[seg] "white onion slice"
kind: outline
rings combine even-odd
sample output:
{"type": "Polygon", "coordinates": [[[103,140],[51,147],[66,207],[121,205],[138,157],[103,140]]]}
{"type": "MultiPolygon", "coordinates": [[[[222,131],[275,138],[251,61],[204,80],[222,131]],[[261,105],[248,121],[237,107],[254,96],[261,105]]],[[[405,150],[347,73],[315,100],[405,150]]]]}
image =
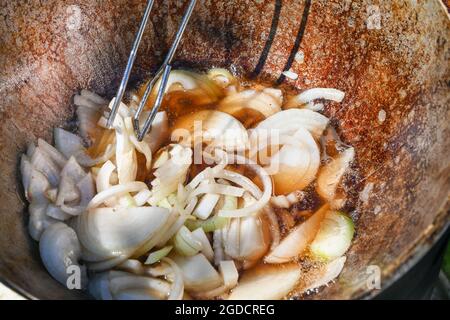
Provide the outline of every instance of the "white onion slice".
{"type": "Polygon", "coordinates": [[[227,96],[220,102],[218,110],[227,113],[236,117],[242,110],[247,109],[253,110],[258,112],[266,118],[280,111],[283,98],[281,90],[269,88],[266,88],[260,91],[252,90],[246,90],[233,94],[227,96]]]}
{"type": "Polygon", "coordinates": [[[280,266],[262,265],[258,266],[247,271],[243,274],[238,284],[234,289],[228,298],[230,300],[275,300],[284,298],[294,289],[301,276],[301,268],[296,264],[292,263],[280,266]]]}
{"type": "Polygon", "coordinates": [[[321,197],[330,202],[334,199],[337,187],[342,179],[343,176],[348,169],[350,165],[354,158],[354,148],[348,148],[336,157],[322,167],[319,173],[317,180],[317,191],[321,197]]]}
{"type": "Polygon", "coordinates": [[[176,141],[188,134],[189,141],[185,141],[182,143],[192,145],[194,144],[195,123],[201,124],[201,129],[202,139],[204,143],[209,143],[226,150],[232,151],[245,149],[248,143],[248,135],[246,130],[242,124],[237,119],[226,113],[214,110],[203,110],[180,117],[174,124],[172,131],[172,140],[176,141]]]}
{"type": "Polygon", "coordinates": [[[208,260],[213,261],[214,257],[214,252],[212,248],[208,238],[206,234],[202,228],[198,228],[195,230],[191,232],[195,239],[196,239],[200,242],[202,246],[200,251],[203,253],[208,260]]]}
{"type": "Polygon", "coordinates": [[[124,184],[118,185],[113,186],[101,192],[96,194],[89,204],[87,209],[92,209],[97,207],[107,200],[113,197],[117,197],[129,193],[134,192],[138,192],[144,189],[147,189],[147,185],[143,182],[138,181],[129,182],[124,184]]]}
{"type": "Polygon", "coordinates": [[[136,275],[140,275],[144,274],[145,270],[144,267],[140,261],[135,259],[127,259],[127,260],[117,266],[116,269],[136,274],[136,275]]]}
{"type": "Polygon", "coordinates": [[[41,172],[45,175],[52,186],[58,186],[60,179],[59,174],[60,176],[60,170],[56,164],[38,147],[37,147],[32,156],[30,160],[33,167],[41,172]]]}
{"type": "MultiPolygon", "coordinates": [[[[156,115],[153,121],[150,131],[144,137],[143,142],[147,143],[153,153],[155,153],[167,139],[169,135],[169,131],[168,118],[166,111],[159,111],[156,115]]],[[[145,115],[143,112],[143,118],[145,115]]]]}
{"type": "Polygon", "coordinates": [[[151,191],[147,189],[144,189],[140,191],[134,196],[134,200],[136,204],[136,206],[142,206],[147,202],[151,195],[151,191]]]}
{"type": "Polygon", "coordinates": [[[86,172],[84,170],[73,156],[69,158],[69,159],[63,168],[61,172],[61,176],[67,175],[68,176],[75,182],[79,182],[82,178],[86,176],[86,172]]]}
{"type": "Polygon", "coordinates": [[[81,193],[80,201],[78,205],[74,206],[70,206],[65,204],[61,204],[61,208],[64,212],[73,216],[79,215],[85,211],[89,203],[95,194],[95,189],[94,180],[92,177],[91,172],[82,178],[77,184],[76,186],[81,193]]]}
{"type": "Polygon", "coordinates": [[[76,228],[80,241],[84,247],[90,252],[106,259],[126,255],[130,256],[140,247],[146,242],[149,241],[166,222],[170,214],[167,209],[155,207],[134,207],[125,209],[103,208],[92,209],[79,216],[77,221],[76,228]]]}
{"type": "Polygon", "coordinates": [[[218,272],[214,268],[204,255],[200,253],[194,256],[186,257],[179,256],[177,255],[173,257],[174,262],[178,265],[183,275],[184,283],[186,290],[196,292],[202,292],[206,290],[210,290],[218,287],[222,284],[222,280],[218,272]]]}
{"type": "Polygon", "coordinates": [[[49,204],[47,207],[46,212],[47,216],[57,220],[64,221],[72,217],[72,216],[64,212],[61,208],[56,206],[52,204],[49,204]]]}
{"type": "Polygon", "coordinates": [[[64,166],[67,161],[66,157],[55,148],[44,140],[42,139],[38,139],[38,146],[40,150],[47,154],[49,158],[61,168],[64,167],[64,166]]]}
{"type": "Polygon", "coordinates": [[[85,153],[85,148],[82,139],[78,136],[61,128],[54,128],[54,138],[56,147],[66,158],[70,158],[72,156],[76,156],[80,153],[85,153]]]}
{"type": "Polygon", "coordinates": [[[318,147],[311,134],[304,128],[300,127],[292,137],[300,142],[300,146],[288,145],[283,145],[278,153],[272,156],[270,160],[270,168],[269,172],[272,173],[272,177],[274,184],[274,190],[276,195],[287,194],[303,189],[311,183],[315,178],[320,165],[320,152],[318,147]]]}
{"type": "Polygon", "coordinates": [[[32,168],[30,176],[30,179],[27,192],[28,196],[28,201],[36,203],[47,203],[48,201],[46,195],[47,192],[50,188],[50,184],[46,176],[36,169],[32,168]]]}
{"type": "Polygon", "coordinates": [[[259,123],[255,130],[260,131],[264,133],[268,133],[272,131],[276,131],[281,135],[285,134],[290,135],[294,134],[298,129],[299,127],[303,127],[310,131],[313,136],[316,140],[319,139],[328,124],[328,118],[316,112],[306,109],[287,109],[289,110],[284,110],[273,115],[259,123]]]}
{"type": "Polygon", "coordinates": [[[319,99],[324,99],[339,102],[343,100],[345,96],[345,92],[332,88],[313,88],[304,91],[298,95],[294,97],[295,101],[300,104],[306,104],[314,100],[319,99]]]}
{"type": "Polygon", "coordinates": [[[47,217],[46,211],[47,207],[47,203],[43,202],[31,202],[28,208],[28,211],[30,216],[28,224],[28,229],[29,233],[34,240],[39,241],[42,234],[46,228],[55,223],[59,221],[48,216],[47,217]]]}
{"type": "Polygon", "coordinates": [[[203,194],[217,194],[233,196],[237,197],[241,197],[243,194],[245,190],[243,188],[233,187],[235,186],[226,185],[215,183],[207,183],[209,184],[205,184],[201,185],[191,192],[188,196],[188,200],[203,194]]]}
{"type": "Polygon", "coordinates": [[[174,280],[172,284],[168,299],[169,300],[180,300],[183,298],[184,288],[183,275],[180,269],[173,260],[167,257],[165,257],[161,260],[169,264],[174,274],[174,280]]]}
{"type": "Polygon", "coordinates": [[[220,261],[219,266],[219,271],[222,277],[225,287],[230,288],[232,288],[236,286],[238,282],[239,275],[236,267],[234,261],[230,260],[226,260],[228,261],[220,261]]]}
{"type": "Polygon", "coordinates": [[[65,203],[73,202],[77,202],[80,200],[81,194],[74,181],[69,175],[65,174],[61,176],[61,181],[59,185],[58,193],[56,201],[56,205],[60,206],[64,204],[65,203]]]}
{"type": "Polygon", "coordinates": [[[110,181],[111,175],[116,168],[114,164],[110,161],[106,161],[100,169],[97,175],[96,182],[96,188],[98,193],[110,188],[111,186],[110,181]]]}
{"type": "Polygon", "coordinates": [[[328,205],[324,205],[307,220],[293,229],[280,243],[277,247],[276,247],[265,257],[264,261],[268,263],[285,263],[295,258],[301,254],[313,240],[317,233],[320,227],[320,225],[329,207],[328,205]]]}
{"type": "MultiPolygon", "coordinates": [[[[313,276],[308,275],[307,279],[310,279],[309,283],[303,292],[311,291],[322,286],[327,285],[336,278],[338,277],[342,270],[346,261],[346,256],[341,257],[336,259],[328,263],[317,271],[318,274],[313,276]]],[[[316,273],[316,270],[308,272],[311,273],[316,273]]]]}
{"type": "Polygon", "coordinates": [[[30,200],[28,194],[28,190],[31,178],[31,176],[33,169],[28,157],[24,154],[22,154],[21,157],[20,168],[22,180],[22,184],[24,189],[25,196],[27,200],[30,200]]]}
{"type": "Polygon", "coordinates": [[[197,217],[204,220],[208,218],[211,214],[212,213],[214,208],[218,202],[220,198],[219,194],[208,193],[203,196],[202,196],[194,210],[192,214],[197,217]]]}
{"type": "Polygon", "coordinates": [[[82,89],[80,93],[81,95],[81,96],[85,97],[91,101],[98,105],[103,105],[107,104],[107,100],[106,100],[99,95],[94,92],[90,91],[91,90],[82,89]]]}
{"type": "Polygon", "coordinates": [[[135,135],[134,130],[134,129],[131,117],[128,117],[124,119],[124,123],[129,136],[128,137],[136,149],[141,153],[145,155],[146,159],[146,169],[149,170],[151,166],[152,158],[152,151],[150,147],[147,143],[146,141],[138,141],[138,140],[135,135]]]}
{"type": "Polygon", "coordinates": [[[264,190],[262,196],[254,203],[246,207],[234,210],[220,210],[218,214],[224,217],[240,217],[252,215],[259,212],[269,201],[272,193],[272,182],[270,177],[264,169],[250,160],[238,155],[233,155],[238,163],[243,163],[247,165],[258,175],[261,180],[263,184],[264,190]]]}

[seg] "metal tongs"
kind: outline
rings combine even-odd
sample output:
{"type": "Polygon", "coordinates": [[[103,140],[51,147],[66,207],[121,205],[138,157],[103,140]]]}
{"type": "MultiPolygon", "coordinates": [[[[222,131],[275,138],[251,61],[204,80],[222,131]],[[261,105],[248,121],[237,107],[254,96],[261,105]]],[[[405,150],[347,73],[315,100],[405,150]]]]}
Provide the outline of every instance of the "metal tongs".
{"type": "MultiPolygon", "coordinates": [[[[151,127],[151,125],[161,105],[166,89],[167,84],[171,69],[171,62],[179,43],[196,3],[196,0],[191,0],[184,14],[180,25],[178,29],[171,47],[168,52],[161,66],[156,73],[154,77],[147,85],[143,96],[140,102],[137,110],[133,118],[133,122],[134,130],[138,140],[141,141],[151,127]],[[161,81],[156,98],[149,115],[146,119],[142,131],[140,127],[139,119],[150,94],[154,86],[160,78],[161,81]]],[[[130,53],[124,73],[116,95],[116,98],[113,104],[112,109],[108,117],[107,126],[112,127],[126,88],[129,78],[136,56],[151,10],[153,6],[154,0],[148,0],[144,14],[130,53]]]]}

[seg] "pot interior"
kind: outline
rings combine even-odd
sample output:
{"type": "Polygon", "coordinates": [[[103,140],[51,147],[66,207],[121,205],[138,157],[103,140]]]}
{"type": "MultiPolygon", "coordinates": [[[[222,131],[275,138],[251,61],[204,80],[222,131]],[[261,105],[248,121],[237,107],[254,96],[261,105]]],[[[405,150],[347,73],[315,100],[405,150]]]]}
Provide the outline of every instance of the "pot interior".
{"type": "MultiPolygon", "coordinates": [[[[332,121],[342,140],[356,148],[359,178],[352,182],[357,234],[347,257],[346,267],[335,285],[323,289],[311,298],[355,298],[377,294],[366,287],[367,267],[374,264],[382,269],[382,287],[387,286],[397,273],[399,266],[418,254],[447,223],[450,163],[449,90],[450,24],[445,10],[439,1],[256,1],[205,1],[198,2],[175,58],[174,66],[204,69],[214,66],[231,69],[239,75],[300,91],[312,87],[333,87],[347,92],[342,104],[327,103],[324,112],[332,121]],[[295,81],[282,77],[283,70],[292,70],[300,76],[295,81]]],[[[40,262],[38,246],[27,234],[27,209],[19,182],[18,159],[29,141],[36,141],[38,137],[50,140],[53,126],[65,126],[73,116],[72,95],[81,88],[87,88],[109,98],[115,93],[145,5],[143,0],[81,1],[51,1],[8,2],[1,6],[0,73],[0,213],[0,279],[32,297],[47,299],[84,297],[82,293],[67,290],[52,279],[40,262]]],[[[156,1],[151,18],[144,35],[129,88],[152,75],[162,60],[176,30],[185,5],[183,1],[156,1]]]]}

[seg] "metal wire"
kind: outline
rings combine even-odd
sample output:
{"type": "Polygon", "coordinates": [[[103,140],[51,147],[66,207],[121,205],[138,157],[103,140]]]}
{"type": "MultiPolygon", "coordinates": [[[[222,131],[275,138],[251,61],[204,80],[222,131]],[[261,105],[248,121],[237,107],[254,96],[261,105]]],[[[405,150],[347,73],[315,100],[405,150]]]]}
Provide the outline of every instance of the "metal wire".
{"type": "MultiPolygon", "coordinates": [[[[138,140],[141,141],[149,130],[154,119],[161,105],[166,89],[171,69],[171,64],[173,57],[180,42],[197,0],[191,0],[185,12],[172,44],[161,66],[156,73],[153,79],[149,81],[145,89],[144,94],[140,102],[137,110],[133,118],[133,126],[138,140]],[[160,84],[156,98],[149,115],[145,121],[141,131],[140,124],[140,116],[153,89],[158,80],[160,80],[160,84]]],[[[135,40],[124,73],[122,80],[117,93],[115,101],[108,119],[107,125],[111,127],[118,110],[119,105],[122,99],[130,74],[142,36],[144,30],[148,20],[149,14],[153,5],[154,0],[149,0],[135,40]]]]}

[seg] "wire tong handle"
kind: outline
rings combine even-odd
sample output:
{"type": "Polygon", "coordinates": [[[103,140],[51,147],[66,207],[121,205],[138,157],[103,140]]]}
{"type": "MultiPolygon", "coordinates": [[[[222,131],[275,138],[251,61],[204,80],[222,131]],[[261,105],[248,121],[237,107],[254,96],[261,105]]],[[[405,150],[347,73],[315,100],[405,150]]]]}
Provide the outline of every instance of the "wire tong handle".
{"type": "MultiPolygon", "coordinates": [[[[172,44],[161,66],[156,73],[154,77],[146,86],[144,94],[140,102],[137,110],[133,118],[133,126],[138,140],[141,141],[151,127],[151,125],[161,105],[166,89],[171,69],[171,64],[172,60],[194,8],[197,0],[191,0],[185,12],[172,44]],[[141,131],[140,120],[140,116],[144,108],[152,90],[159,79],[161,79],[156,98],[149,115],[145,121],[141,131]]],[[[123,76],[117,92],[116,97],[107,121],[107,126],[112,127],[116,115],[120,104],[122,100],[136,56],[151,10],[153,6],[154,0],[148,0],[141,23],[131,50],[123,76]]]]}

